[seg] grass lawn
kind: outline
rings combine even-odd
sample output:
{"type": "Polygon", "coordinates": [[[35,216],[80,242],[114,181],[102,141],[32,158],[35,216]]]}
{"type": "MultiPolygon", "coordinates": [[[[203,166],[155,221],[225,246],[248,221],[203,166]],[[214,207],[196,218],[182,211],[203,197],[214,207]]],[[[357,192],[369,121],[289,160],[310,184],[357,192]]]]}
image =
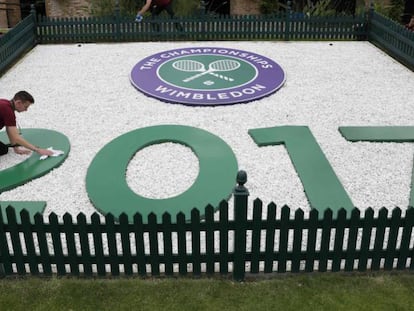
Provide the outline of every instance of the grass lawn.
{"type": "Polygon", "coordinates": [[[0,310],[199,310],[388,310],[414,310],[414,274],[410,273],[346,274],[321,273],[317,274],[287,275],[274,278],[249,281],[239,283],[228,280],[203,278],[199,279],[181,278],[137,279],[139,278],[99,279],[51,278],[34,278],[4,279],[0,280],[0,310]]]}

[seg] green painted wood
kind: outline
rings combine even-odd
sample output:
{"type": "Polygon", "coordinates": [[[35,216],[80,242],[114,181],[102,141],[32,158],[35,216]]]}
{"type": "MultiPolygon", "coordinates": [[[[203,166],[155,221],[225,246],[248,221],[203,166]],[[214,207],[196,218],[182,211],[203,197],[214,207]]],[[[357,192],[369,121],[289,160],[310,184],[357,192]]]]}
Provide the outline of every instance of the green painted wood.
{"type": "Polygon", "coordinates": [[[280,223],[281,225],[279,237],[278,262],[278,266],[277,271],[279,273],[284,273],[286,272],[287,262],[287,258],[289,238],[289,228],[290,210],[287,206],[283,206],[281,210],[281,218],[280,223]]]}
{"type": "Polygon", "coordinates": [[[169,213],[165,213],[162,217],[162,221],[163,243],[164,252],[165,270],[165,274],[168,276],[172,276],[174,271],[174,264],[172,246],[172,225],[171,216],[169,213]]]}
{"type": "Polygon", "coordinates": [[[150,258],[151,272],[152,276],[159,276],[160,274],[160,256],[158,247],[159,239],[158,241],[157,221],[157,217],[155,213],[150,213],[148,217],[148,228],[150,251],[150,258]]]}
{"type": "Polygon", "coordinates": [[[137,258],[138,272],[138,274],[142,277],[146,276],[147,274],[146,264],[145,257],[145,249],[143,224],[142,215],[138,214],[134,214],[134,224],[133,222],[136,250],[135,248],[137,258]]]}
{"type": "Polygon", "coordinates": [[[393,209],[389,229],[387,245],[384,266],[384,270],[391,271],[394,267],[394,259],[398,257],[397,242],[398,234],[400,226],[401,218],[401,209],[397,207],[393,209]]]}
{"type": "Polygon", "coordinates": [[[252,230],[252,237],[251,256],[251,260],[250,273],[259,273],[260,261],[259,262],[260,256],[261,230],[262,218],[262,202],[257,199],[253,203],[253,207],[252,230]]]}
{"type": "Polygon", "coordinates": [[[359,209],[355,208],[351,213],[348,238],[346,249],[345,271],[349,272],[354,270],[354,265],[357,251],[356,250],[357,245],[358,233],[360,217],[360,213],[359,209]]]}
{"type": "Polygon", "coordinates": [[[304,225],[304,214],[303,210],[299,209],[298,208],[295,212],[293,233],[293,237],[292,260],[292,265],[291,270],[293,273],[297,273],[301,270],[300,266],[301,262],[301,257],[302,237],[304,225]]]}
{"type": "Polygon", "coordinates": [[[219,235],[220,243],[219,247],[220,251],[220,275],[227,275],[229,271],[228,266],[229,261],[230,261],[228,248],[229,244],[228,232],[229,232],[228,204],[229,203],[225,201],[221,201],[219,208],[219,235]]]}
{"type": "Polygon", "coordinates": [[[93,236],[94,246],[95,259],[97,272],[98,276],[106,276],[105,260],[103,247],[102,234],[102,227],[100,217],[101,216],[97,213],[93,213],[91,217],[91,227],[93,236]]]}
{"type": "Polygon", "coordinates": [[[46,226],[44,223],[43,216],[37,213],[34,217],[34,229],[36,233],[37,231],[37,238],[39,246],[40,257],[39,259],[42,266],[44,276],[51,276],[52,274],[51,262],[50,253],[49,251],[46,233],[46,226]]]}
{"type": "Polygon", "coordinates": [[[0,37],[0,75],[6,71],[16,60],[29,50],[33,48],[36,44],[35,29],[35,25],[34,20],[32,16],[28,16],[15,26],[9,31],[4,35],[0,37]]]}
{"type": "Polygon", "coordinates": [[[57,274],[58,276],[62,276],[66,275],[65,260],[63,253],[63,251],[60,233],[59,223],[57,215],[55,213],[51,213],[48,218],[49,224],[48,226],[50,229],[51,236],[56,267],[57,274]]]}
{"type": "Polygon", "coordinates": [[[128,215],[124,213],[122,213],[119,218],[120,230],[121,237],[122,253],[122,258],[124,269],[124,271],[125,275],[130,276],[133,274],[132,266],[131,243],[129,235],[130,230],[129,229],[129,224],[128,215]]]}
{"type": "Polygon", "coordinates": [[[412,70],[414,70],[414,34],[411,32],[406,30],[401,24],[386,17],[372,10],[369,13],[369,18],[368,37],[369,41],[378,46],[388,54],[396,59],[412,70]]]}
{"type": "Polygon", "coordinates": [[[343,249],[344,241],[344,234],[346,223],[347,216],[347,212],[345,209],[341,209],[338,211],[337,220],[337,224],[335,228],[334,246],[333,251],[332,266],[331,270],[334,272],[340,271],[341,269],[341,265],[343,249]]]}
{"type": "Polygon", "coordinates": [[[150,213],[154,213],[160,218],[164,212],[173,213],[184,212],[189,219],[191,209],[195,207],[201,209],[210,204],[217,208],[221,200],[230,198],[237,170],[237,160],[230,146],[222,139],[206,131],[189,126],[175,125],[160,125],[138,129],[122,135],[113,140],[97,153],[88,169],[86,179],[86,188],[90,199],[96,208],[104,214],[110,212],[116,216],[125,211],[131,218],[138,211],[145,217],[150,213]],[[199,160],[199,174],[191,187],[184,192],[176,196],[164,199],[153,199],[144,197],[134,192],[127,184],[125,172],[132,157],[140,150],[148,146],[166,142],[171,142],[181,144],[191,148],[199,160]],[[107,165],[110,160],[111,166],[107,165]]]}
{"type": "MultiPolygon", "coordinates": [[[[67,249],[67,260],[69,264],[70,268],[70,274],[73,276],[79,276],[80,274],[78,262],[77,250],[76,245],[75,239],[75,235],[72,215],[66,212],[63,216],[63,229],[65,233],[65,237],[67,249]]],[[[94,242],[95,246],[97,243],[95,240],[94,242]]]]}
{"type": "Polygon", "coordinates": [[[329,250],[331,235],[332,223],[333,213],[331,209],[327,209],[324,213],[323,219],[322,222],[322,231],[320,249],[319,256],[319,260],[318,271],[321,272],[325,272],[327,271],[328,261],[330,258],[329,254],[330,250],[329,250]]]}
{"type": "Polygon", "coordinates": [[[22,245],[20,240],[19,231],[17,227],[17,219],[14,209],[9,207],[6,211],[8,219],[8,223],[9,227],[11,244],[13,249],[14,261],[16,265],[16,270],[19,275],[25,275],[26,273],[25,265],[23,257],[22,245]]]}
{"type": "Polygon", "coordinates": [[[31,226],[31,218],[29,212],[26,210],[22,210],[20,213],[22,232],[23,232],[26,249],[27,259],[29,265],[30,273],[31,275],[35,276],[39,275],[39,271],[37,263],[37,257],[35,249],[34,239],[31,226]]]}
{"type": "MultiPolygon", "coordinates": [[[[36,178],[38,178],[48,173],[48,172],[62,164],[68,156],[70,149],[70,143],[67,137],[60,132],[44,129],[21,129],[22,136],[33,144],[41,146],[45,148],[52,147],[56,150],[61,150],[65,153],[61,156],[55,157],[50,157],[45,160],[39,160],[40,155],[34,152],[24,161],[12,167],[0,171],[0,193],[14,188],[36,178]]],[[[5,132],[0,132],[0,140],[8,144],[8,138],[5,132]]]]}
{"type": "Polygon", "coordinates": [[[176,217],[177,223],[177,230],[178,252],[178,259],[179,271],[179,275],[183,276],[187,275],[187,259],[186,261],[187,250],[186,241],[187,243],[186,235],[186,231],[185,227],[186,223],[185,216],[183,213],[178,213],[176,217]]]}
{"type": "Polygon", "coordinates": [[[14,208],[16,212],[17,220],[18,223],[20,223],[20,212],[24,210],[25,210],[30,214],[31,218],[37,213],[42,214],[46,206],[46,202],[44,201],[0,201],[1,212],[3,216],[4,221],[7,223],[7,221],[6,208],[10,206],[14,208]]]}
{"type": "Polygon", "coordinates": [[[192,260],[193,272],[194,276],[200,276],[201,274],[201,262],[200,239],[200,233],[201,229],[200,222],[200,213],[197,209],[193,209],[191,212],[191,230],[192,260]]]}
{"type": "Polygon", "coordinates": [[[214,258],[215,246],[214,225],[214,208],[210,205],[206,207],[205,212],[205,220],[204,224],[206,229],[205,228],[206,258],[206,274],[211,275],[213,275],[215,271],[215,263],[214,258]]]}
{"type": "Polygon", "coordinates": [[[382,208],[379,212],[377,220],[377,223],[375,237],[373,252],[372,260],[371,269],[375,271],[380,270],[381,266],[381,258],[382,260],[381,252],[383,249],[383,245],[385,234],[385,230],[387,226],[387,219],[388,211],[386,208],[382,208]]]}
{"type": "Polygon", "coordinates": [[[276,209],[277,209],[276,205],[272,201],[267,207],[267,218],[265,222],[266,231],[265,248],[264,269],[264,273],[273,273],[273,265],[275,250],[274,251],[275,231],[277,226],[276,215],[276,209]]]}
{"type": "Polygon", "coordinates": [[[311,208],[315,208],[322,211],[329,207],[334,211],[344,208],[350,211],[355,207],[334,171],[308,126],[278,126],[278,127],[255,129],[250,129],[248,132],[258,146],[278,145],[281,144],[285,145],[291,160],[302,183],[311,208]]]}
{"type": "Polygon", "coordinates": [[[81,213],[77,215],[77,222],[79,234],[79,239],[81,251],[81,255],[82,259],[81,259],[83,267],[83,272],[86,276],[90,277],[93,275],[92,270],[91,250],[90,249],[88,235],[88,230],[87,228],[88,226],[85,214],[81,213]]]}
{"type": "Polygon", "coordinates": [[[368,265],[368,260],[370,243],[373,232],[374,224],[374,212],[372,208],[370,208],[365,211],[362,225],[363,227],[360,250],[359,253],[360,253],[358,263],[358,271],[362,272],[367,271],[368,265]]]}
{"type": "Polygon", "coordinates": [[[309,218],[307,222],[308,231],[306,252],[305,267],[305,272],[313,272],[314,270],[316,254],[316,243],[318,224],[319,213],[317,209],[312,209],[309,214],[309,218]]]}
{"type": "Polygon", "coordinates": [[[348,127],[339,127],[339,131],[346,140],[355,142],[358,141],[385,142],[414,142],[414,126],[350,126],[348,127]]]}
{"type": "Polygon", "coordinates": [[[108,246],[108,257],[110,265],[111,273],[112,276],[119,276],[120,273],[119,268],[118,256],[116,239],[115,220],[114,216],[110,213],[105,215],[106,231],[107,240],[108,246]]]}
{"type": "MultiPolygon", "coordinates": [[[[340,127],[339,130],[342,135],[349,141],[355,141],[385,142],[395,142],[399,143],[410,142],[414,142],[414,126],[369,126],[371,127],[363,126],[355,126],[353,127],[340,127]]],[[[414,206],[414,168],[413,166],[412,171],[411,183],[409,197],[409,206],[414,206]]],[[[414,43],[413,48],[414,50],[414,43]]]]}
{"type": "Polygon", "coordinates": [[[5,221],[4,223],[3,213],[0,213],[0,276],[6,276],[12,274],[13,270],[12,269],[12,264],[10,256],[7,238],[5,227],[5,221]]]}
{"type": "Polygon", "coordinates": [[[235,222],[234,237],[234,256],[233,279],[240,281],[244,280],[245,274],[246,243],[246,232],[248,201],[249,192],[244,186],[244,184],[247,180],[247,176],[242,172],[237,173],[237,179],[238,185],[234,188],[233,192],[234,196],[234,218],[235,222]]]}
{"type": "MultiPolygon", "coordinates": [[[[406,212],[403,223],[401,239],[398,259],[397,264],[397,270],[403,270],[407,268],[407,260],[410,254],[410,251],[414,253],[413,250],[410,250],[410,244],[412,232],[414,224],[414,207],[409,207],[406,212]]],[[[411,257],[411,263],[414,267],[413,261],[413,257],[411,257]]]]}

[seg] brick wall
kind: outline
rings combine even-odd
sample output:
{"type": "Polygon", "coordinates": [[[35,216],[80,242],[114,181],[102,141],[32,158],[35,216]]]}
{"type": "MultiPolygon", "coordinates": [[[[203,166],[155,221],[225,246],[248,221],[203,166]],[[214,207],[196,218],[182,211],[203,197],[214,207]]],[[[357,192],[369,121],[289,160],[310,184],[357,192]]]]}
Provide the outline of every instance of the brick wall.
{"type": "Polygon", "coordinates": [[[243,14],[250,15],[256,15],[260,13],[259,9],[261,0],[230,0],[230,14],[237,15],[245,15],[243,14]]]}
{"type": "Polygon", "coordinates": [[[21,19],[20,5],[19,7],[20,1],[18,0],[3,0],[0,2],[4,2],[8,4],[2,4],[1,3],[0,8],[4,9],[8,9],[6,10],[0,10],[0,28],[6,28],[15,26],[21,19]]]}
{"type": "Polygon", "coordinates": [[[89,16],[91,1],[85,0],[45,0],[46,11],[46,15],[50,17],[82,17],[89,16]]]}

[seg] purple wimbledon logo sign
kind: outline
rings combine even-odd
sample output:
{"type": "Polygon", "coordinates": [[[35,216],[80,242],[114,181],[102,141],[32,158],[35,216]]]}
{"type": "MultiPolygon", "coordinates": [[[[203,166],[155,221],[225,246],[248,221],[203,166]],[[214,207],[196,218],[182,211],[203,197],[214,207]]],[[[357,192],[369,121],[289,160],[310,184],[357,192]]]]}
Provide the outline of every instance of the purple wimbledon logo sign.
{"type": "Polygon", "coordinates": [[[264,56],[247,51],[226,48],[202,47],[194,47],[171,50],[158,53],[143,59],[133,67],[130,78],[133,85],[139,90],[147,95],[169,103],[178,103],[188,105],[207,106],[224,105],[242,103],[260,99],[273,93],[281,87],[285,80],[285,74],[282,68],[272,60],[264,56]]]}

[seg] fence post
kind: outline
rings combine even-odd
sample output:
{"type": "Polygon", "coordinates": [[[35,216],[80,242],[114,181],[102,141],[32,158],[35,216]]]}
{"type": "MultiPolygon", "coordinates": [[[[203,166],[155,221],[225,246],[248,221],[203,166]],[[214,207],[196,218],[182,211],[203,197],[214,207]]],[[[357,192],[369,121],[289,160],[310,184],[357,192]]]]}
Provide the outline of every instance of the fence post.
{"type": "Polygon", "coordinates": [[[366,24],[366,40],[370,40],[371,25],[373,17],[374,11],[375,11],[374,6],[374,2],[371,0],[370,2],[370,6],[366,14],[366,20],[365,18],[366,24]]]}
{"type": "Polygon", "coordinates": [[[290,27],[292,11],[291,6],[292,2],[291,1],[287,1],[287,8],[285,20],[285,34],[284,39],[287,41],[291,40],[290,39],[290,27]]]}
{"type": "Polygon", "coordinates": [[[30,15],[32,16],[34,27],[33,34],[34,32],[34,44],[35,46],[38,42],[37,27],[37,22],[36,9],[34,4],[32,3],[30,6],[30,15]]]}
{"type": "Polygon", "coordinates": [[[247,211],[249,191],[244,185],[247,181],[247,176],[246,172],[242,170],[238,172],[236,180],[238,184],[233,190],[234,200],[234,219],[235,223],[234,242],[234,254],[233,279],[237,281],[243,281],[245,276],[245,264],[246,242],[246,233],[247,211]]]}
{"type": "Polygon", "coordinates": [[[120,22],[121,24],[120,17],[120,11],[119,0],[116,0],[115,7],[115,18],[116,36],[116,41],[121,41],[120,22]]]}
{"type": "MultiPolygon", "coordinates": [[[[0,248],[0,279],[5,277],[6,276],[3,262],[2,257],[2,252],[0,248]]],[[[0,224],[1,228],[0,229],[0,233],[3,229],[3,223],[2,208],[0,204],[0,224]]]]}

